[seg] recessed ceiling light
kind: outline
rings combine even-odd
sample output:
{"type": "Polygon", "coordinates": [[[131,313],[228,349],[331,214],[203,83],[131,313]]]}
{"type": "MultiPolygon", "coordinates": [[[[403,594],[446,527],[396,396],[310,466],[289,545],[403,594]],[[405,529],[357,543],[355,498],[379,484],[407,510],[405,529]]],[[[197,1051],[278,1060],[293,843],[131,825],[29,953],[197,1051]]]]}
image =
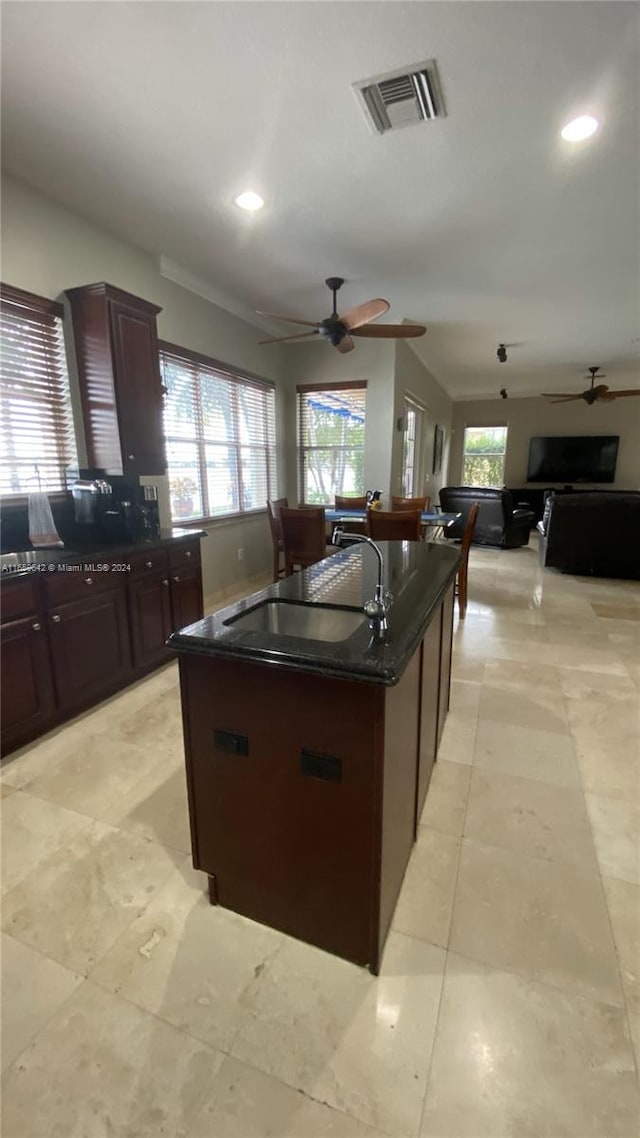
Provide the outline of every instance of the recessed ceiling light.
{"type": "Polygon", "coordinates": [[[599,124],[597,120],[591,116],[580,116],[565,125],[561,131],[562,138],[568,141],[581,141],[591,136],[598,128],[599,124]]]}
{"type": "Polygon", "coordinates": [[[235,203],[241,208],[248,211],[255,211],[261,209],[264,205],[264,200],[260,195],[252,191],[246,191],[235,198],[235,203]]]}

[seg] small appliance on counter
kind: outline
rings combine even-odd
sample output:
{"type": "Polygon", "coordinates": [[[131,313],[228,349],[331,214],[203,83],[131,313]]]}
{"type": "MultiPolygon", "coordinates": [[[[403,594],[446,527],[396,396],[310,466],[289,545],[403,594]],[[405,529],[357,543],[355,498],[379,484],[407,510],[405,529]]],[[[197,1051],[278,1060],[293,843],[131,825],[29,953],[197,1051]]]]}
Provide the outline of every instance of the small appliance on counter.
{"type": "Polygon", "coordinates": [[[83,476],[74,481],[70,486],[74,507],[74,514],[78,536],[85,543],[127,543],[148,542],[158,537],[160,532],[157,489],[154,485],[141,486],[121,476],[113,476],[107,482],[103,472],[94,470],[79,471],[83,476]]]}

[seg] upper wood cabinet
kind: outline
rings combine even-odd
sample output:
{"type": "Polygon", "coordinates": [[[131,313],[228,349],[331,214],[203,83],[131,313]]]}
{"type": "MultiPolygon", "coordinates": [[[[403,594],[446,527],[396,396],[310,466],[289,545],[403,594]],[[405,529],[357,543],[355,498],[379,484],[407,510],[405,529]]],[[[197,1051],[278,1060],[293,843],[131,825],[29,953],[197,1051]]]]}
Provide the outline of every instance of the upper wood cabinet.
{"type": "Polygon", "coordinates": [[[156,322],[158,307],[105,283],[65,290],[71,307],[76,357],[87,449],[87,466],[103,468],[108,474],[149,475],[166,473],[166,463],[162,417],[162,394],[156,322]]]}

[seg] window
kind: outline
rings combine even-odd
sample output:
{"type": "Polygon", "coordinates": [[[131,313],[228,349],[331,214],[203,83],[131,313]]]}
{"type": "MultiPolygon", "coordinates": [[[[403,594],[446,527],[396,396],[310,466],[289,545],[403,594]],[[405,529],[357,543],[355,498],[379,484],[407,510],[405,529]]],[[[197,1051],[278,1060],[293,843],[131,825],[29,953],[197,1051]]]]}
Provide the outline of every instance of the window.
{"type": "Polygon", "coordinates": [[[0,337],[1,355],[0,378],[0,493],[4,495],[25,495],[41,489],[49,493],[66,490],[65,467],[77,465],[77,459],[62,327],[63,305],[2,284],[0,288],[0,337]]]}
{"type": "Polygon", "coordinates": [[[507,426],[497,426],[495,427],[466,427],[464,435],[464,443],[462,485],[473,486],[499,488],[504,485],[504,467],[507,437],[507,426]]]}
{"type": "Polygon", "coordinates": [[[178,522],[264,510],[268,498],[277,496],[275,420],[275,395],[273,386],[256,377],[236,372],[214,360],[168,343],[160,343],[160,359],[164,385],[167,389],[164,416],[172,519],[178,522]]]}
{"type": "Polygon", "coordinates": [[[297,386],[298,418],[298,437],[300,472],[300,496],[305,504],[333,505],[335,494],[364,495],[364,454],[366,383],[346,383],[326,388],[318,385],[297,386]]]}
{"type": "Polygon", "coordinates": [[[423,430],[424,409],[409,398],[405,398],[403,414],[404,429],[403,434],[403,477],[402,492],[405,497],[420,496],[420,472],[423,430]]]}

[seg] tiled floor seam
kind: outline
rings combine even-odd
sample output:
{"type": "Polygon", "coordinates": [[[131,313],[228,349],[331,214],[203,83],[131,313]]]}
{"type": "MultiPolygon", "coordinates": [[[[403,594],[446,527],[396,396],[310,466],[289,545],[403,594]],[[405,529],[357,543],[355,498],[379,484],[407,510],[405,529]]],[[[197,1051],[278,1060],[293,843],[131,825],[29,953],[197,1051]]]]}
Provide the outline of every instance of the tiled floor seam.
{"type": "MultiPolygon", "coordinates": [[[[633,1033],[631,1027],[629,1003],[626,992],[622,965],[614,931],[609,905],[603,879],[603,875],[595,839],[593,824],[587,806],[582,770],[577,756],[573,732],[570,728],[570,737],[575,759],[592,841],[594,850],[598,878],[607,916],[607,920],[615,956],[623,1002],[622,1006],[624,1011],[627,1031],[636,1072],[636,1080],[640,1088],[640,1057],[636,1052],[633,1033]]],[[[569,698],[563,694],[564,703],[567,703],[569,698]]],[[[599,797],[611,797],[605,795],[599,797]]],[[[611,873],[609,876],[616,877],[611,873]]]]}
{"type": "MultiPolygon", "coordinates": [[[[449,945],[458,883],[463,839],[471,790],[472,772],[468,783],[462,825],[462,831],[459,837],[454,887],[452,894],[452,900],[447,933],[447,945],[445,949],[445,960],[433,1035],[432,1045],[430,1054],[417,1134],[421,1135],[426,1102],[430,1084],[434,1057],[438,1036],[445,984],[449,961],[449,945]]],[[[473,773],[473,760],[470,766],[473,773]]],[[[477,723],[478,717],[476,717],[476,734],[477,732],[477,723]]]]}

